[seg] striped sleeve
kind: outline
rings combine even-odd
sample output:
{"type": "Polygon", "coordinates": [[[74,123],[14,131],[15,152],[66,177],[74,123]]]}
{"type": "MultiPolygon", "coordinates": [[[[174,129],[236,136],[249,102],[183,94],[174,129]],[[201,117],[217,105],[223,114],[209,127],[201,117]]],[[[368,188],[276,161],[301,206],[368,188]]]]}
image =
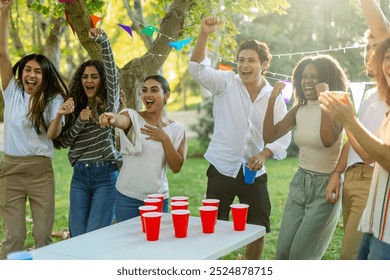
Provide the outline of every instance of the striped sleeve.
{"type": "Polygon", "coordinates": [[[64,133],[60,139],[60,145],[62,148],[66,148],[72,145],[77,137],[84,127],[85,126],[85,122],[81,121],[80,118],[77,118],[76,122],[70,127],[64,133]]]}
{"type": "Polygon", "coordinates": [[[102,36],[95,37],[95,41],[101,45],[103,61],[107,82],[107,89],[108,87],[107,96],[107,107],[106,111],[113,112],[117,112],[119,107],[120,91],[119,78],[119,74],[116,67],[113,54],[109,40],[105,32],[103,30],[102,36]]]}

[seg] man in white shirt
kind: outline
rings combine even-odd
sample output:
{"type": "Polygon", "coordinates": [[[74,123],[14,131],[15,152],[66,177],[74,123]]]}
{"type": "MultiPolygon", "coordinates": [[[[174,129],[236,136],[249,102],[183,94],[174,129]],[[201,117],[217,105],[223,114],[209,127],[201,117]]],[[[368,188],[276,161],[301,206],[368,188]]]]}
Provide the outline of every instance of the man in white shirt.
{"type": "MultiPolygon", "coordinates": [[[[280,160],[285,158],[287,154],[286,150],[291,140],[290,133],[272,143],[264,143],[263,136],[263,123],[268,101],[272,88],[263,75],[268,68],[272,57],[266,44],[253,40],[246,41],[239,46],[237,58],[237,75],[232,71],[223,71],[212,69],[206,55],[206,46],[209,34],[216,31],[222,23],[217,17],[207,17],[202,20],[200,33],[195,47],[192,54],[189,69],[191,76],[212,93],[214,98],[213,110],[214,122],[214,132],[205,156],[211,166],[207,169],[208,183],[206,197],[219,199],[218,219],[229,220],[230,205],[237,195],[241,203],[249,204],[247,223],[258,224],[266,227],[266,231],[270,233],[270,223],[269,219],[271,207],[267,186],[267,175],[265,169],[265,160],[271,157],[280,160]],[[242,167],[246,161],[250,168],[257,171],[255,182],[251,185],[245,185],[242,167]]],[[[264,245],[264,237],[248,245],[246,249],[246,259],[260,259],[264,245]]],[[[275,123],[279,122],[286,114],[287,109],[282,96],[277,99],[275,107],[275,123]]]]}
{"type": "MultiPolygon", "coordinates": [[[[342,207],[343,213],[344,235],[340,256],[341,259],[356,259],[357,257],[363,234],[358,231],[359,222],[366,204],[369,193],[373,170],[374,163],[372,159],[360,146],[352,134],[347,130],[348,140],[344,145],[339,160],[328,184],[327,193],[331,194],[332,192],[339,193],[340,187],[340,174],[345,170],[345,179],[343,184],[342,207]]],[[[371,132],[375,135],[383,120],[388,109],[387,105],[384,101],[380,99],[376,87],[369,90],[364,94],[358,114],[359,121],[371,132]]],[[[365,54],[364,56],[367,76],[373,77],[372,70],[367,66],[367,62],[379,41],[368,30],[365,34],[366,44],[365,54]]],[[[338,196],[334,201],[330,199],[329,202],[336,203],[338,196]]]]}

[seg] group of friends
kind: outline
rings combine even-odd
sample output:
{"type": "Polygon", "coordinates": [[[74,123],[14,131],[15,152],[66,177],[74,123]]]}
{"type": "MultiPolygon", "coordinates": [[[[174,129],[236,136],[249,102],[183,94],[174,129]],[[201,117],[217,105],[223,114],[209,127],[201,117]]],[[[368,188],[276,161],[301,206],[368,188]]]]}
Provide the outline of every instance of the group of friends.
{"type": "MultiPolygon", "coordinates": [[[[229,220],[230,205],[236,197],[243,203],[249,204],[247,222],[264,226],[268,234],[271,230],[270,219],[271,209],[265,165],[268,158],[285,159],[294,129],[294,139],[299,148],[299,167],[290,183],[277,243],[276,259],[321,259],[329,244],[338,221],[341,207],[343,212],[344,236],[340,259],[390,259],[390,182],[390,36],[390,26],[375,0],[360,0],[371,31],[366,33],[365,63],[367,75],[375,78],[377,87],[365,93],[357,117],[351,99],[347,98],[345,104],[333,96],[330,91],[348,91],[348,78],[339,62],[329,55],[304,56],[296,65],[292,74],[295,103],[288,112],[281,92],[286,84],[277,81],[272,87],[264,76],[273,58],[266,43],[251,39],[240,44],[237,51],[237,73],[213,69],[205,51],[209,35],[222,26],[223,22],[215,16],[204,18],[201,23],[200,32],[190,59],[189,70],[191,77],[213,94],[214,131],[205,156],[208,162],[206,198],[219,198],[218,219],[229,220]],[[246,162],[252,170],[257,170],[255,182],[249,187],[244,183],[243,166],[246,162]],[[343,146],[343,131],[347,132],[347,140],[343,146]]],[[[118,73],[108,37],[103,30],[96,28],[89,29],[89,38],[101,45],[103,61],[89,60],[81,64],[76,71],[68,88],[51,62],[43,55],[33,54],[25,56],[12,66],[8,48],[8,19],[13,0],[0,0],[0,71],[5,108],[4,117],[4,157],[0,166],[0,215],[3,221],[4,235],[0,252],[0,259],[5,259],[8,253],[23,250],[26,233],[25,215],[27,197],[30,204],[33,223],[32,233],[37,248],[51,243],[51,233],[54,220],[55,184],[51,159],[55,148],[69,148],[68,156],[73,172],[70,189],[69,230],[72,237],[138,216],[138,208],[149,193],[164,193],[163,211],[168,212],[169,193],[167,175],[168,167],[175,173],[182,169],[187,151],[185,130],[182,124],[166,118],[165,107],[171,91],[167,79],[157,74],[145,78],[142,89],[143,112],[130,109],[119,110],[120,90],[118,73]],[[120,140],[120,151],[116,146],[116,129],[120,140]]],[[[246,246],[245,259],[261,259],[266,238],[262,237],[246,246]]]]}

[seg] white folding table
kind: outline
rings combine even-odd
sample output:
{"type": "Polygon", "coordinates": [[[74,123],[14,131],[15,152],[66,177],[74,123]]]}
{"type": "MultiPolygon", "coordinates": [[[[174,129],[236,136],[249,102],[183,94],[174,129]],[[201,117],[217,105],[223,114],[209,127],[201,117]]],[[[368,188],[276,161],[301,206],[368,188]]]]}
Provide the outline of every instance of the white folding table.
{"type": "Polygon", "coordinates": [[[33,259],[38,260],[123,260],[131,259],[142,260],[156,259],[177,260],[188,260],[217,259],[252,242],[257,239],[264,236],[266,232],[263,226],[247,224],[245,231],[234,231],[232,222],[218,220],[213,234],[206,234],[202,233],[201,222],[199,217],[190,216],[188,231],[188,236],[185,238],[174,238],[173,223],[172,224],[171,214],[163,213],[160,230],[160,236],[158,241],[147,241],[145,235],[142,231],[140,217],[138,217],[125,221],[66,240],[62,241],[37,249],[33,251],[33,259]]]}

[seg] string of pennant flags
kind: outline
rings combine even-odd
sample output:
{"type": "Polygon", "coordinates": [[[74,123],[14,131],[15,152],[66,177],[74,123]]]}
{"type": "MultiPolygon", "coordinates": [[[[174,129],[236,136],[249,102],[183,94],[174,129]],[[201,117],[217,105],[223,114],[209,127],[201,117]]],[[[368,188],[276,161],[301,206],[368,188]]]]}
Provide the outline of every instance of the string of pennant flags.
{"type": "MultiPolygon", "coordinates": [[[[151,37],[156,33],[160,36],[164,36],[170,40],[167,44],[176,50],[181,50],[193,40],[193,38],[189,38],[178,41],[171,37],[160,32],[158,28],[151,25],[146,25],[132,18],[130,19],[139,26],[143,26],[141,33],[151,37]]],[[[316,55],[323,53],[327,53],[335,51],[342,51],[345,53],[347,50],[365,47],[365,44],[355,44],[350,46],[339,47],[326,49],[309,51],[277,54],[272,55],[275,58],[280,58],[287,57],[291,59],[293,56],[316,55]]],[[[281,81],[285,83],[286,85],[282,92],[284,99],[287,104],[291,102],[292,94],[293,92],[292,77],[287,75],[277,73],[267,72],[265,77],[268,79],[281,81]]],[[[376,83],[370,82],[349,82],[349,89],[351,90],[356,112],[359,110],[359,107],[364,94],[366,85],[373,85],[376,83]]],[[[227,58],[219,57],[219,62],[218,69],[224,71],[233,71],[236,67],[236,63],[234,62],[234,58],[227,58]]],[[[117,25],[129,34],[133,39],[133,33],[130,26],[118,23],[117,25]]],[[[91,22],[93,27],[96,27],[97,23],[103,18],[95,15],[90,15],[91,22]]],[[[66,19],[74,34],[74,29],[70,22],[69,22],[67,14],[65,14],[66,19]]],[[[146,55],[157,56],[168,56],[166,55],[149,53],[146,55]]],[[[72,2],[75,0],[59,0],[59,2],[72,2]]],[[[208,52],[209,55],[214,56],[212,53],[208,52]]]]}

